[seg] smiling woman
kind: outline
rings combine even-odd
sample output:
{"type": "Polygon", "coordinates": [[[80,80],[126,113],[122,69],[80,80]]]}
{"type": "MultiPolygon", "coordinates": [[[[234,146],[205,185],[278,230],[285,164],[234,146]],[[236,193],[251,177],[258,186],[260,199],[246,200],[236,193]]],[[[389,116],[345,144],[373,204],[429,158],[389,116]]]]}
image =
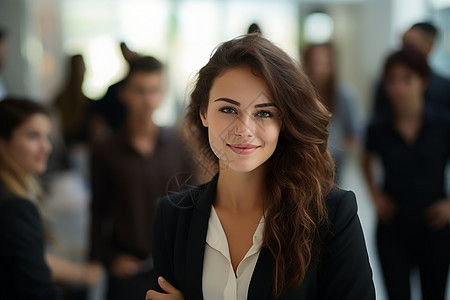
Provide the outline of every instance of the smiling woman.
{"type": "MultiPolygon", "coordinates": [[[[24,197],[29,197],[30,180],[33,174],[38,174],[46,171],[47,160],[52,148],[49,142],[48,137],[50,129],[50,121],[47,110],[38,104],[27,100],[15,99],[5,99],[1,104],[2,123],[0,129],[0,182],[14,193],[24,197]]],[[[37,187],[32,186],[32,188],[37,189],[37,187]]]]}
{"type": "Polygon", "coordinates": [[[47,138],[50,130],[50,122],[47,116],[42,114],[37,114],[32,116],[21,126],[17,129],[9,144],[5,146],[5,151],[9,154],[12,159],[14,159],[23,170],[30,173],[41,173],[45,171],[48,156],[51,150],[51,146],[47,138]]]}
{"type": "Polygon", "coordinates": [[[59,299],[60,297],[56,284],[52,281],[52,276],[55,281],[74,284],[91,285],[97,283],[101,275],[101,267],[97,264],[77,264],[44,252],[45,243],[43,226],[39,210],[38,198],[42,197],[41,189],[34,176],[46,171],[48,157],[52,149],[48,138],[50,130],[50,120],[47,110],[38,103],[24,99],[8,98],[0,102],[0,242],[2,246],[0,250],[0,289],[4,299],[59,299]]]}
{"type": "Polygon", "coordinates": [[[263,79],[254,75],[249,67],[237,67],[225,71],[215,79],[210,91],[208,110],[200,113],[203,126],[208,127],[210,136],[210,145],[214,153],[219,159],[220,169],[229,168],[239,172],[250,172],[263,164],[275,151],[281,126],[281,121],[276,106],[270,99],[270,90],[263,79]]]}
{"type": "Polygon", "coordinates": [[[0,102],[0,241],[3,245],[0,251],[0,289],[4,298],[9,299],[59,299],[59,294],[56,286],[52,281],[50,271],[44,259],[44,239],[42,225],[38,210],[34,202],[35,197],[39,187],[33,180],[32,175],[44,172],[51,147],[47,139],[50,126],[50,121],[46,110],[37,103],[25,100],[8,98],[0,102]]]}
{"type": "Polygon", "coordinates": [[[311,83],[296,63],[286,53],[258,34],[251,34],[220,44],[208,63],[200,70],[186,115],[187,141],[198,144],[198,153],[216,166],[217,173],[210,182],[182,193],[172,195],[160,200],[155,223],[153,255],[156,277],[151,290],[147,292],[147,299],[297,299],[375,299],[371,270],[356,207],[354,194],[334,187],[333,163],[327,149],[329,113],[319,100],[311,83]]]}

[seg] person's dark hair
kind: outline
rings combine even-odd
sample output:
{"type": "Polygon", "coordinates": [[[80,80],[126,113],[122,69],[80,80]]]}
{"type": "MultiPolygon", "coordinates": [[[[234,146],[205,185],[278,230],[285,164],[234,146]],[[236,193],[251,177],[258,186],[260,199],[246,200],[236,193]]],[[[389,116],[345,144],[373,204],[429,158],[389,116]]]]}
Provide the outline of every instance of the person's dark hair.
{"type": "Polygon", "coordinates": [[[217,166],[219,161],[209,146],[208,129],[203,126],[199,115],[207,110],[210,90],[216,77],[226,70],[234,67],[245,66],[251,68],[254,74],[263,78],[269,87],[274,102],[279,110],[282,120],[282,124],[277,146],[273,154],[266,163],[267,167],[266,182],[269,200],[265,216],[264,244],[270,251],[274,259],[274,280],[273,295],[278,296],[287,290],[299,287],[310,265],[316,262],[317,254],[320,249],[318,238],[319,230],[328,221],[325,201],[325,197],[332,188],[334,179],[334,163],[327,149],[328,133],[327,129],[330,119],[330,114],[319,99],[310,81],[300,68],[286,53],[269,41],[257,34],[251,34],[225,42],[217,48],[207,64],[199,72],[194,89],[191,94],[184,126],[186,138],[197,143],[198,148],[197,152],[217,166]]]}
{"type": "Polygon", "coordinates": [[[253,33],[257,33],[261,35],[262,35],[262,32],[258,24],[257,23],[253,23],[249,26],[247,34],[248,33],[249,34],[253,33]]]}
{"type": "Polygon", "coordinates": [[[388,76],[390,71],[393,67],[398,65],[402,65],[412,70],[420,76],[423,80],[428,81],[429,77],[431,73],[431,70],[427,62],[426,56],[424,54],[412,47],[407,47],[389,55],[385,62],[383,74],[383,77],[385,80],[388,76]]]}
{"type": "Polygon", "coordinates": [[[162,72],[163,70],[163,65],[160,61],[153,57],[149,56],[146,56],[142,57],[138,57],[130,61],[129,66],[129,70],[126,77],[125,76],[125,81],[129,81],[127,80],[134,74],[140,72],[150,73],[157,72],[162,72]]]}
{"type": "Polygon", "coordinates": [[[433,40],[434,40],[438,33],[438,31],[436,27],[432,24],[428,22],[419,22],[421,23],[417,23],[411,26],[411,29],[416,29],[420,30],[429,38],[433,40]]]}
{"type": "Polygon", "coordinates": [[[3,138],[7,140],[10,139],[14,130],[28,120],[32,116],[36,114],[43,114],[49,117],[49,112],[45,107],[38,103],[30,100],[24,99],[7,97],[2,101],[0,101],[0,138],[3,138]]]}
{"type": "Polygon", "coordinates": [[[331,43],[325,43],[321,44],[313,44],[308,46],[305,50],[302,56],[302,60],[303,68],[307,75],[311,77],[313,67],[313,56],[315,51],[320,48],[325,48],[329,53],[332,65],[332,72],[327,80],[324,86],[320,87],[316,86],[318,90],[319,95],[321,99],[329,110],[329,111],[334,112],[335,108],[336,86],[336,78],[335,53],[334,48],[331,43]]]}

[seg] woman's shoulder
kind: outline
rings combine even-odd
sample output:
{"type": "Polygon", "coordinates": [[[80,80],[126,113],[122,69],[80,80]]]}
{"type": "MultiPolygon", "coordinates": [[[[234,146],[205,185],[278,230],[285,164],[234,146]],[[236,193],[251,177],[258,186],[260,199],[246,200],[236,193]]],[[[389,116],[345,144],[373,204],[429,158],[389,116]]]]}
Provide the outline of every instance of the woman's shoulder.
{"type": "Polygon", "coordinates": [[[0,191],[0,234],[2,239],[7,241],[11,245],[11,249],[15,247],[21,247],[21,245],[30,245],[34,243],[28,242],[37,238],[40,240],[42,239],[42,221],[37,206],[29,200],[17,196],[8,192],[0,191]]]}
{"type": "Polygon", "coordinates": [[[2,187],[0,190],[0,227],[7,229],[10,233],[24,229],[37,230],[41,224],[41,220],[37,206],[31,201],[13,194],[2,187]]]}
{"type": "Polygon", "coordinates": [[[8,275],[7,288],[2,290],[2,296],[6,296],[7,299],[23,299],[27,298],[38,299],[60,299],[59,293],[56,286],[51,280],[50,274],[47,266],[43,258],[43,254],[44,236],[42,228],[41,220],[37,206],[32,202],[24,198],[15,195],[0,186],[0,240],[9,247],[4,247],[1,252],[0,262],[4,267],[0,273],[8,275]],[[21,284],[27,282],[27,289],[17,289],[21,284]]]}
{"type": "Polygon", "coordinates": [[[355,194],[351,191],[344,190],[337,187],[334,187],[328,194],[326,198],[326,203],[328,214],[328,218],[331,228],[330,228],[332,232],[336,233],[343,229],[349,223],[350,223],[357,214],[357,204],[355,194]]]}
{"type": "Polygon", "coordinates": [[[15,215],[16,213],[20,213],[24,211],[33,212],[37,213],[37,209],[35,204],[28,200],[22,197],[20,197],[8,191],[4,187],[0,187],[0,213],[6,216],[9,215],[15,215]]]}
{"type": "Polygon", "coordinates": [[[323,239],[319,271],[319,290],[321,299],[375,299],[375,292],[372,279],[372,273],[368,257],[363,231],[357,215],[357,204],[354,192],[334,188],[328,195],[326,202],[329,215],[329,227],[323,239]]]}

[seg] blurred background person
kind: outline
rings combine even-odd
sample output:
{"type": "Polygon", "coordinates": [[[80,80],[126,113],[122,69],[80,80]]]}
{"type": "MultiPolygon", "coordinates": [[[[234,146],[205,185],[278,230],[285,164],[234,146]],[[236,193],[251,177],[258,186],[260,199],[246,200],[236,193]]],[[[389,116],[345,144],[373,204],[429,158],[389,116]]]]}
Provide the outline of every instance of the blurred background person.
{"type": "Polygon", "coordinates": [[[71,56],[68,70],[68,74],[66,77],[66,82],[61,90],[56,97],[54,104],[58,114],[58,117],[61,128],[61,134],[64,142],[69,148],[71,144],[86,143],[88,140],[88,126],[90,105],[92,100],[83,94],[82,87],[86,70],[85,63],[82,55],[79,54],[71,56]]]}
{"type": "MultiPolygon", "coordinates": [[[[412,25],[403,35],[402,40],[403,48],[407,48],[412,47],[424,55],[428,60],[438,33],[437,28],[432,24],[428,22],[423,22],[412,25]]],[[[431,102],[437,106],[450,112],[450,80],[436,73],[435,71],[431,70],[430,75],[427,81],[427,86],[425,92],[425,100],[431,102]]],[[[375,114],[392,113],[392,105],[382,84],[377,87],[375,102],[375,114]]]]}
{"type": "Polygon", "coordinates": [[[337,78],[337,74],[335,56],[333,46],[329,43],[324,44],[310,45],[304,50],[302,64],[307,74],[312,81],[319,94],[320,97],[332,115],[331,122],[329,128],[329,144],[328,148],[335,162],[336,176],[336,181],[339,182],[341,169],[346,152],[356,145],[360,139],[363,125],[362,117],[362,113],[359,107],[359,103],[348,86],[344,86],[337,78]]]}
{"type": "MultiPolygon", "coordinates": [[[[6,33],[4,29],[0,27],[0,72],[1,70],[6,58],[6,33]]],[[[0,73],[0,101],[4,99],[6,97],[7,93],[5,84],[2,76],[0,73]]]]}
{"type": "Polygon", "coordinates": [[[100,266],[95,264],[87,265],[77,264],[44,252],[45,241],[50,239],[51,233],[43,229],[40,212],[41,208],[39,201],[43,195],[42,189],[34,176],[46,170],[47,160],[52,148],[48,139],[50,128],[49,114],[45,108],[38,104],[28,100],[8,98],[0,103],[0,196],[1,230],[0,234],[3,246],[1,250],[1,283],[2,297],[9,299],[60,299],[60,293],[51,279],[51,275],[55,281],[75,284],[90,285],[95,284],[100,278],[101,272],[100,266]]]}
{"type": "Polygon", "coordinates": [[[91,123],[91,118],[92,100],[83,93],[82,87],[86,70],[84,60],[82,55],[78,54],[71,56],[65,84],[55,98],[53,105],[56,116],[56,126],[59,130],[58,136],[59,140],[56,144],[54,155],[51,157],[54,164],[53,168],[61,170],[77,167],[82,174],[87,178],[87,160],[89,143],[93,137],[90,136],[96,126],[91,123]],[[84,166],[76,162],[86,162],[84,166]]]}
{"type": "Polygon", "coordinates": [[[366,147],[363,163],[366,178],[378,216],[377,237],[377,247],[389,299],[410,299],[410,274],[413,267],[418,267],[421,281],[422,299],[444,300],[449,265],[450,249],[450,233],[449,229],[450,209],[450,198],[445,192],[444,174],[445,166],[450,156],[450,116],[429,101],[425,92],[430,76],[430,71],[424,54],[412,48],[406,48],[390,55],[387,59],[384,67],[383,80],[384,88],[391,102],[392,114],[379,116],[368,127],[366,147]],[[383,187],[376,186],[373,174],[373,156],[381,158],[384,174],[383,187]]]}
{"type": "MultiPolygon", "coordinates": [[[[93,111],[93,134],[96,140],[101,139],[115,132],[116,130],[121,128],[124,124],[126,116],[126,108],[120,98],[120,91],[125,83],[125,79],[123,79],[107,88],[106,94],[98,101],[94,102],[93,111]]],[[[123,57],[129,66],[131,61],[141,56],[140,55],[129,49],[125,42],[120,42],[120,49],[123,57]]]]}
{"type": "Polygon", "coordinates": [[[194,172],[191,159],[177,131],[173,128],[159,127],[153,122],[152,115],[163,99],[165,87],[162,63],[153,57],[145,56],[131,61],[129,70],[119,92],[121,100],[127,111],[125,123],[116,133],[94,147],[91,159],[92,201],[91,210],[92,217],[91,244],[91,259],[103,262],[109,273],[107,299],[139,299],[144,297],[152,277],[153,265],[151,258],[153,223],[157,200],[171,191],[179,191],[179,186],[171,187],[170,182],[177,184],[177,176],[184,172],[190,177],[194,172]]]}
{"type": "Polygon", "coordinates": [[[50,122],[47,111],[39,105],[30,101],[13,99],[5,99],[0,104],[0,223],[0,237],[2,245],[0,250],[1,260],[0,274],[1,297],[8,299],[60,299],[60,293],[56,285],[52,280],[50,271],[45,261],[44,240],[44,232],[37,202],[40,187],[32,177],[36,174],[44,172],[46,168],[46,161],[51,149],[48,137],[50,126],[50,122]]]}
{"type": "MultiPolygon", "coordinates": [[[[58,245],[50,244],[46,250],[51,253],[72,261],[83,263],[87,260],[89,229],[89,197],[90,193],[88,176],[89,172],[89,157],[90,143],[94,137],[92,133],[95,128],[91,121],[92,100],[85,95],[82,89],[86,71],[85,63],[82,55],[76,54],[68,59],[66,79],[61,89],[57,94],[51,108],[53,128],[51,137],[54,150],[49,158],[48,170],[42,178],[46,189],[46,196],[42,207],[46,214],[46,225],[51,231],[54,238],[58,241],[58,245]]],[[[90,290],[81,285],[65,284],[63,287],[65,299],[85,299],[90,290]]]]}

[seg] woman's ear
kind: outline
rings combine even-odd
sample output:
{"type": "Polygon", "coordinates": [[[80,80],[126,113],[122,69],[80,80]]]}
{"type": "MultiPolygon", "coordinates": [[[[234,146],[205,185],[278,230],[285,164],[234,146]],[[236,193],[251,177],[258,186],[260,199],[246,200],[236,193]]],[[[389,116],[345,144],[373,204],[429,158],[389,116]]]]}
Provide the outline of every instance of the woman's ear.
{"type": "Polygon", "coordinates": [[[200,115],[201,120],[204,127],[208,127],[207,117],[206,112],[204,112],[200,111],[199,115],[200,115]]]}

